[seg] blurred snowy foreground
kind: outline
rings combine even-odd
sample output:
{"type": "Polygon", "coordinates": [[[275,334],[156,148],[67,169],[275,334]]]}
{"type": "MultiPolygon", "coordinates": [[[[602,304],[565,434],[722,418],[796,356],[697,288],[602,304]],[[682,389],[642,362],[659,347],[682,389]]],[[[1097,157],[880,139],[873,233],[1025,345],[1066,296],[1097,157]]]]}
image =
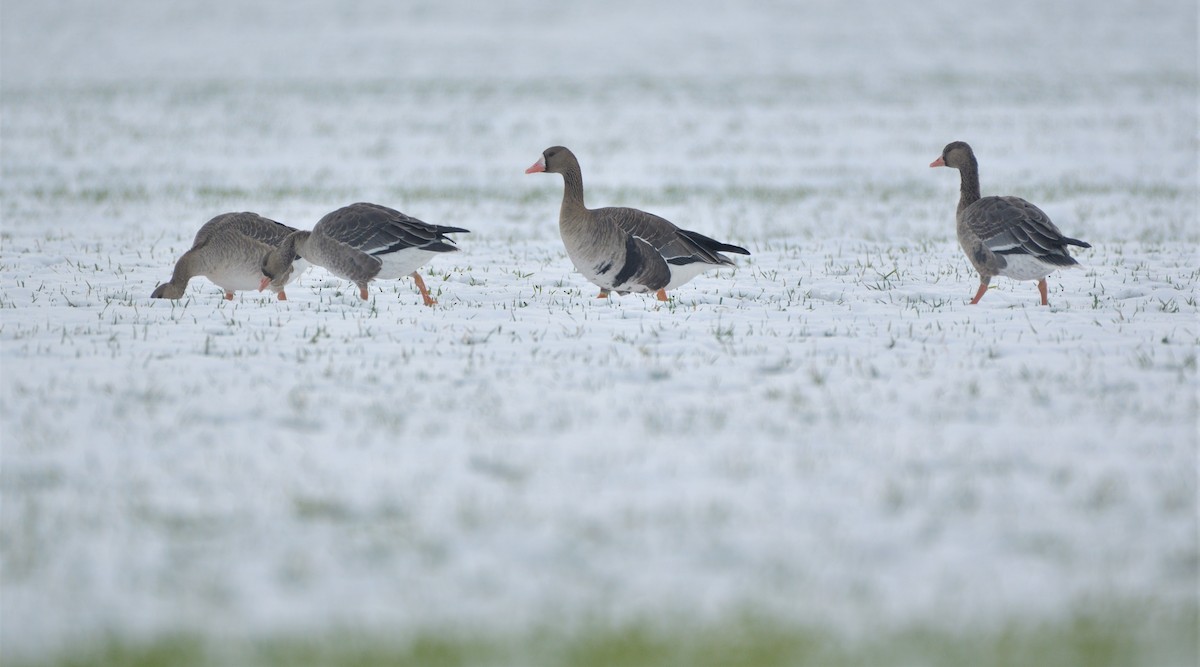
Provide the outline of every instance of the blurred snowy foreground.
{"type": "Polygon", "coordinates": [[[729,655],[751,664],[1195,664],[1197,645],[1197,372],[1200,227],[1197,223],[1195,5],[1176,2],[1012,2],[982,18],[951,1],[915,13],[889,3],[667,4],[492,3],[16,2],[2,5],[0,307],[0,657],[5,664],[302,664],[311,651],[330,662],[441,664],[716,664],[729,655]],[[247,209],[307,229],[329,209],[372,200],[434,223],[466,227],[459,253],[438,258],[422,272],[441,305],[424,308],[409,279],[374,284],[365,303],[350,284],[315,268],[289,289],[289,302],[245,292],[229,303],[202,277],[176,302],[148,299],[202,223],[218,213],[247,209]],[[552,144],[569,145],[581,159],[589,206],[633,205],[752,251],[735,269],[712,272],[675,291],[669,304],[636,295],[602,301],[568,262],[556,226],[562,179],[521,172],[552,144]],[[1039,307],[1035,285],[999,279],[977,307],[966,305],[978,282],[953,238],[958,174],[926,167],[950,140],[968,140],[979,154],[984,194],[1016,194],[1041,205],[1068,235],[1089,241],[1080,269],[1051,275],[1050,307],[1039,307]]]}

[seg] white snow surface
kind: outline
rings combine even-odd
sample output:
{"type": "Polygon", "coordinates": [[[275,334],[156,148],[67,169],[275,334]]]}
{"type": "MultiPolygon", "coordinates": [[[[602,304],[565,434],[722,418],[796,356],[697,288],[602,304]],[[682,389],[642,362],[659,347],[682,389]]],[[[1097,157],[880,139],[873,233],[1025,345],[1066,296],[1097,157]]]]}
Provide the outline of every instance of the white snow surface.
{"type": "Polygon", "coordinates": [[[150,638],[176,630],[252,637],[346,627],[396,634],[471,628],[486,633],[649,619],[719,622],[746,612],[854,636],[888,627],[972,628],[1129,607],[1170,615],[1197,607],[1198,294],[1196,5],[1178,2],[853,3],[605,2],[48,2],[17,0],[0,4],[0,196],[0,656],[40,655],[100,637],[150,638]],[[246,291],[230,302],[200,277],[180,302],[148,299],[204,221],[221,212],[248,209],[301,228],[350,201],[381,202],[432,223],[466,227],[458,253],[436,258],[421,271],[441,305],[426,309],[408,279],[373,283],[368,303],[349,284],[316,267],[288,289],[288,302],[246,291]],[[522,170],[553,144],[569,145],[581,159],[589,206],[637,206],[754,253],[675,290],[669,305],[636,295],[602,301],[569,263],[555,227],[562,179],[522,170]],[[1034,283],[997,279],[978,306],[966,305],[978,283],[953,236],[958,174],[926,167],[950,140],[969,140],[980,159],[984,194],[1017,194],[1040,205],[1067,235],[1092,242],[1078,269],[1051,274],[1050,308],[1040,307],[1034,283]]]}

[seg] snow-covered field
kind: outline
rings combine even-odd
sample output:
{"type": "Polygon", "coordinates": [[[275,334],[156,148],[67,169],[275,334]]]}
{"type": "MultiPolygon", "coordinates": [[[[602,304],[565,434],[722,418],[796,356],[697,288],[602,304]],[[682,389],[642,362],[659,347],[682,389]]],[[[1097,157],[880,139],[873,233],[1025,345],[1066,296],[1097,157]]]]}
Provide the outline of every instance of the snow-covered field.
{"type": "Polygon", "coordinates": [[[537,2],[118,2],[7,0],[0,7],[0,660],[7,664],[956,664],[1195,665],[1200,581],[1197,474],[1200,227],[1197,223],[1197,7],[1191,2],[1008,2],[988,11],[964,2],[893,3],[537,2]],[[422,272],[441,305],[425,309],[410,280],[377,283],[364,303],[350,284],[313,268],[281,303],[254,292],[227,303],[216,286],[197,277],[181,302],[148,299],[204,221],[221,212],[249,209],[302,228],[354,200],[386,204],[433,223],[466,227],[458,254],[437,258],[422,272]],[[569,263],[557,234],[560,177],[522,174],[548,145],[569,145],[581,159],[589,205],[632,205],[753,251],[736,269],[710,273],[677,290],[667,305],[636,295],[602,301],[569,263]],[[1051,308],[1038,307],[1035,285],[999,279],[977,307],[966,305],[978,282],[953,238],[957,172],[927,167],[949,140],[976,147],[985,194],[1018,194],[1040,204],[1067,234],[1094,244],[1076,254],[1086,268],[1051,275],[1051,308]]]}

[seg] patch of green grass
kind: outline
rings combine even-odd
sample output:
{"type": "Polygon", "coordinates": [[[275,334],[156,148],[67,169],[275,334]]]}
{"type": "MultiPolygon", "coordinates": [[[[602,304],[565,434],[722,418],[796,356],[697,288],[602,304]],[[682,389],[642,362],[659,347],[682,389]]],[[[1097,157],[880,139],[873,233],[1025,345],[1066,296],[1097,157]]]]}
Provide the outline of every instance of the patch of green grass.
{"type": "MultiPolygon", "coordinates": [[[[44,662],[26,663],[30,665],[54,665],[58,667],[92,667],[120,665],[124,667],[159,667],[165,665],[176,667],[195,667],[211,664],[209,655],[200,637],[178,635],[165,637],[150,643],[132,643],[111,639],[87,649],[70,651],[56,659],[44,662]]],[[[19,661],[5,660],[5,664],[20,665],[19,661]]]]}
{"type": "Polygon", "coordinates": [[[325,641],[267,641],[237,652],[226,664],[271,665],[298,667],[316,667],[330,665],[352,665],[356,667],[389,666],[461,667],[487,663],[486,657],[494,652],[483,642],[426,636],[417,638],[406,645],[399,645],[366,637],[351,636],[325,641]]]}
{"type": "Polygon", "coordinates": [[[256,640],[226,642],[217,637],[173,635],[145,644],[114,639],[91,646],[78,646],[62,654],[34,662],[4,661],[14,667],[81,667],[85,665],[117,665],[133,667],[201,667],[228,665],[305,667],[321,665],[455,667],[502,665],[569,665],[573,667],[760,667],[818,665],[823,667],[888,666],[955,667],[1082,666],[1093,667],[1197,665],[1199,635],[1196,610],[1163,617],[1145,614],[1083,615],[1058,623],[1044,625],[1019,620],[993,630],[977,632],[917,627],[849,640],[814,627],[753,620],[706,626],[666,627],[652,623],[571,631],[544,629],[520,636],[495,636],[461,633],[427,634],[402,640],[378,634],[333,630],[320,637],[279,636],[256,640]]]}

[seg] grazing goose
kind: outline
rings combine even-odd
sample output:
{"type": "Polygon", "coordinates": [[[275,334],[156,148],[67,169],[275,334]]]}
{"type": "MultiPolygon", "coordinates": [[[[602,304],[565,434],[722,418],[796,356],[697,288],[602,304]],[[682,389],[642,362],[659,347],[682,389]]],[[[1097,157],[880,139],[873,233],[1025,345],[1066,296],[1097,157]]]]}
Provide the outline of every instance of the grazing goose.
{"type": "Polygon", "coordinates": [[[220,214],[208,221],[198,232],[190,249],[177,262],[171,280],[158,286],[152,293],[151,298],[181,299],[190,279],[196,276],[204,276],[223,289],[227,300],[233,300],[235,291],[259,289],[268,286],[276,293],[279,300],[286,300],[285,285],[300,275],[308,266],[307,262],[297,264],[292,271],[280,274],[277,280],[268,281],[269,285],[261,285],[260,261],[263,255],[281,243],[296,229],[250,212],[220,214]]]}
{"type": "Polygon", "coordinates": [[[278,276],[286,272],[295,260],[304,259],[356,284],[363,300],[369,299],[368,284],[373,279],[395,279],[407,275],[412,275],[427,307],[436,304],[417,270],[438,253],[458,251],[453,240],[443,235],[450,233],[469,233],[466,229],[429,224],[388,207],[369,203],[355,203],[336,210],[324,216],[311,231],[297,231],[288,236],[278,247],[260,257],[261,288],[265,288],[278,276]]]}
{"type": "Polygon", "coordinates": [[[681,229],[663,218],[637,209],[618,207],[589,209],[585,206],[581,170],[576,156],[566,147],[556,146],[545,150],[539,160],[528,168],[525,173],[560,173],[564,179],[564,195],[560,213],[560,233],[569,256],[575,266],[587,279],[601,288],[598,298],[607,298],[610,292],[625,293],[655,293],[659,300],[667,301],[666,290],[680,286],[705,270],[724,265],[735,265],[722,251],[748,255],[749,251],[740,247],[719,242],[698,233],[681,229]]]}
{"type": "Polygon", "coordinates": [[[977,161],[971,147],[963,142],[956,141],[947,145],[939,158],[929,166],[958,168],[961,178],[961,194],[957,209],[957,234],[960,245],[979,274],[981,283],[970,304],[977,304],[988,288],[992,277],[999,275],[1019,280],[1037,280],[1042,305],[1048,305],[1046,277],[1056,269],[1077,266],[1077,262],[1069,253],[1067,245],[1090,248],[1088,243],[1064,236],[1044,212],[1026,200],[1010,196],[981,197],[977,161]]]}

